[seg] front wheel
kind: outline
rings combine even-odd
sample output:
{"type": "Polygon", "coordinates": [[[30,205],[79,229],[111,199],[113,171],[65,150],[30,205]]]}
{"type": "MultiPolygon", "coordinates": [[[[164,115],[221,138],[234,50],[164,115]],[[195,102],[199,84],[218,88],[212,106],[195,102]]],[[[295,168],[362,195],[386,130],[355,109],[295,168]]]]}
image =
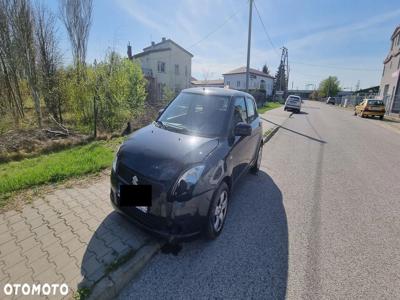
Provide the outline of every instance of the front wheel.
{"type": "Polygon", "coordinates": [[[207,239],[212,240],[217,238],[221,232],[223,228],[227,213],[229,196],[229,189],[226,183],[224,181],[219,187],[216,192],[215,192],[210,205],[207,222],[205,230],[205,235],[207,239]]]}
{"type": "Polygon", "coordinates": [[[355,116],[357,116],[357,112],[355,110],[354,115],[355,116]]]}

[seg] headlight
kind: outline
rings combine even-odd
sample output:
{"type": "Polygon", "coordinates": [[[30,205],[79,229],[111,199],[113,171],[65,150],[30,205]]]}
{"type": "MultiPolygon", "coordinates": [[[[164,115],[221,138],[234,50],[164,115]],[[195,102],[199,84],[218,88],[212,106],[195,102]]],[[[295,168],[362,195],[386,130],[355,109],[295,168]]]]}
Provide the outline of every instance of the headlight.
{"type": "Polygon", "coordinates": [[[114,173],[116,172],[116,168],[118,159],[118,155],[116,155],[112,163],[112,169],[114,173]]]}
{"type": "Polygon", "coordinates": [[[113,161],[112,164],[112,169],[115,174],[116,171],[117,164],[118,160],[119,152],[121,146],[120,146],[117,151],[113,161]]]}
{"type": "Polygon", "coordinates": [[[190,197],[194,187],[200,178],[202,174],[205,167],[204,165],[198,165],[188,170],[178,179],[173,195],[179,198],[179,200],[183,201],[189,199],[186,197],[190,197]]]}

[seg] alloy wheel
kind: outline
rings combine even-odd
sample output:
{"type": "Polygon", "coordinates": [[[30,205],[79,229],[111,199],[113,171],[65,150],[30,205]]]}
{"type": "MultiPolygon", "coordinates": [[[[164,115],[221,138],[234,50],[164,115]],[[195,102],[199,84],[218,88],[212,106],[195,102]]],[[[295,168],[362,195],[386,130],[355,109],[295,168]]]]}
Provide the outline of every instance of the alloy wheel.
{"type": "Polygon", "coordinates": [[[215,231],[218,232],[221,230],[226,216],[227,210],[228,198],[228,194],[226,190],[223,190],[218,199],[217,205],[216,205],[214,213],[214,222],[213,226],[215,231]]]}

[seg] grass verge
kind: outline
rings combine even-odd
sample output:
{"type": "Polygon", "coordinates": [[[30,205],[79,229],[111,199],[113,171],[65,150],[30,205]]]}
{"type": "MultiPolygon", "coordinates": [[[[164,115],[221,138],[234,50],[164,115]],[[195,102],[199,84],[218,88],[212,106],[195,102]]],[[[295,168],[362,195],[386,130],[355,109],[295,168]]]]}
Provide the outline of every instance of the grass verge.
{"type": "Polygon", "coordinates": [[[89,144],[33,158],[26,159],[19,161],[0,164],[0,207],[4,206],[12,193],[23,189],[30,188],[43,184],[59,182],[69,178],[96,172],[111,166],[114,154],[118,146],[123,140],[123,138],[117,138],[106,141],[96,141],[89,144]]]}
{"type": "Polygon", "coordinates": [[[267,102],[264,106],[257,109],[257,112],[260,114],[265,113],[266,111],[274,109],[279,107],[283,105],[282,104],[278,102],[267,102]]]}

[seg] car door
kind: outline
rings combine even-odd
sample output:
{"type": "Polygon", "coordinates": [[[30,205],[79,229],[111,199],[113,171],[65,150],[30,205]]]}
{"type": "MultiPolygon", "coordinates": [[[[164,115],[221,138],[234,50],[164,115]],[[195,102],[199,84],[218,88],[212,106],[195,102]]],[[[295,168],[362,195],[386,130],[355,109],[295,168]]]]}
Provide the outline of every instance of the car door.
{"type": "Polygon", "coordinates": [[[258,116],[256,108],[256,104],[252,98],[246,97],[247,119],[248,124],[250,124],[252,128],[252,133],[249,139],[249,141],[246,145],[247,158],[246,159],[247,163],[251,163],[251,161],[255,158],[261,138],[262,132],[262,124],[258,116]]]}
{"type": "Polygon", "coordinates": [[[245,97],[242,96],[238,97],[234,97],[233,102],[233,112],[231,118],[231,125],[229,135],[229,142],[231,149],[228,159],[229,160],[228,164],[230,167],[232,176],[232,180],[235,182],[246,169],[247,165],[248,156],[246,143],[250,140],[251,137],[235,136],[234,131],[235,126],[240,122],[247,122],[247,112],[245,100],[245,97]]]}

